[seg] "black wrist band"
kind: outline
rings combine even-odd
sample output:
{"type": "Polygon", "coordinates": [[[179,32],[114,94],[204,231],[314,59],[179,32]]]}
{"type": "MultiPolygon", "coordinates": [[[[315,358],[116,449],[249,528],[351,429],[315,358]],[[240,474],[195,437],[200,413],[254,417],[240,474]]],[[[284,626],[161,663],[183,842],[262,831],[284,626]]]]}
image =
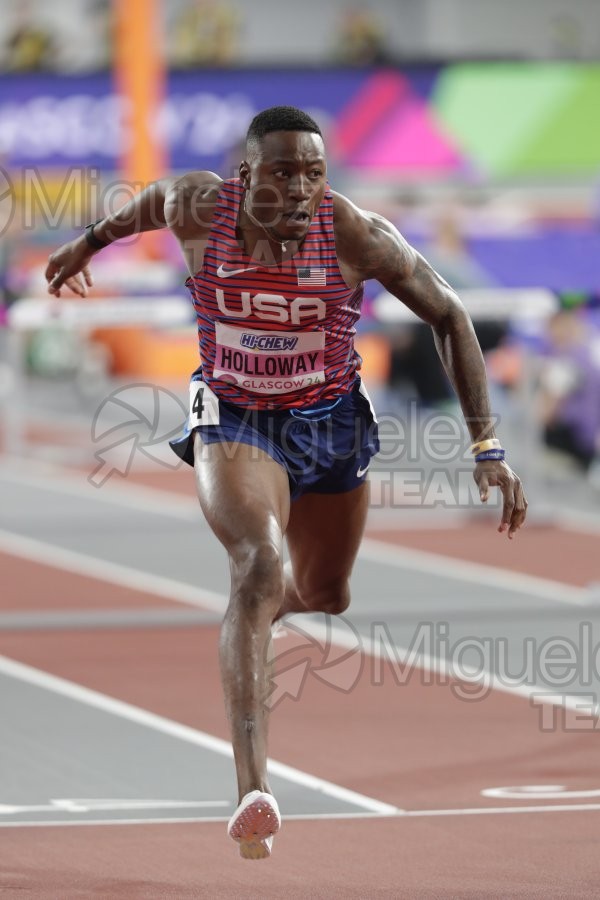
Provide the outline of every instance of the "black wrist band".
{"type": "Polygon", "coordinates": [[[101,241],[94,233],[94,226],[104,220],[100,219],[93,223],[91,223],[85,226],[84,235],[87,242],[90,247],[95,250],[99,250],[108,246],[108,242],[101,241]]]}

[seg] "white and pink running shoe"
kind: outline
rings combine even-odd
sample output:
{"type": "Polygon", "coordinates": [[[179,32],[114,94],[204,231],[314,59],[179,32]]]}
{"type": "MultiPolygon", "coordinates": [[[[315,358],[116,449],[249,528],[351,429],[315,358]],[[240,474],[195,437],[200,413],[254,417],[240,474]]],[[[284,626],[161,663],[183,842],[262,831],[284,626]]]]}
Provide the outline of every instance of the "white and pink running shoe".
{"type": "Polygon", "coordinates": [[[240,855],[247,859],[258,859],[270,857],[273,837],[278,831],[281,824],[281,818],[277,802],[272,795],[259,790],[255,790],[245,795],[229,822],[228,827],[228,835],[240,845],[240,855]]]}

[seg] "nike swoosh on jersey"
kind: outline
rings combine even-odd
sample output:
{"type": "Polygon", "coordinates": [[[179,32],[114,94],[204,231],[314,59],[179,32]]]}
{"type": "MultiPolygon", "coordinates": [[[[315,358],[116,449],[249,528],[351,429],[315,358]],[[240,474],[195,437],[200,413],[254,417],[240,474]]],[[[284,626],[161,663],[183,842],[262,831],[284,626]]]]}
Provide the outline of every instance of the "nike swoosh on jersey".
{"type": "Polygon", "coordinates": [[[237,269],[225,269],[222,263],[218,268],[216,273],[218,277],[222,278],[226,278],[252,271],[256,271],[259,267],[252,267],[237,269]]]}

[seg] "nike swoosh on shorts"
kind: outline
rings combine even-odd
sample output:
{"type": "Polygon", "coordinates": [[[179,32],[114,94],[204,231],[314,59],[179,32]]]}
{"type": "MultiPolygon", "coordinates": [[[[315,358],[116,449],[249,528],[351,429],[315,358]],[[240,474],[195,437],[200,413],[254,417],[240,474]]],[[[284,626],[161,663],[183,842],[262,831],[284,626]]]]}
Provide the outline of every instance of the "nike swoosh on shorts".
{"type": "Polygon", "coordinates": [[[357,477],[359,478],[363,476],[368,470],[370,466],[370,463],[364,467],[364,469],[359,467],[357,471],[357,477]]]}

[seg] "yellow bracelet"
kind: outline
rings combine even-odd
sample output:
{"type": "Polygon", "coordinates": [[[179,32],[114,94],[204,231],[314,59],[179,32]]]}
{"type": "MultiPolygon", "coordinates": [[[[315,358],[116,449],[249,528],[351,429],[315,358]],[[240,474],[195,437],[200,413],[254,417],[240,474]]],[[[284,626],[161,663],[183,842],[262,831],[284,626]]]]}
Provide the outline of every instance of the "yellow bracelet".
{"type": "Polygon", "coordinates": [[[475,455],[492,449],[499,449],[501,446],[499,439],[496,438],[492,439],[487,439],[476,443],[470,446],[470,452],[475,455]]]}

